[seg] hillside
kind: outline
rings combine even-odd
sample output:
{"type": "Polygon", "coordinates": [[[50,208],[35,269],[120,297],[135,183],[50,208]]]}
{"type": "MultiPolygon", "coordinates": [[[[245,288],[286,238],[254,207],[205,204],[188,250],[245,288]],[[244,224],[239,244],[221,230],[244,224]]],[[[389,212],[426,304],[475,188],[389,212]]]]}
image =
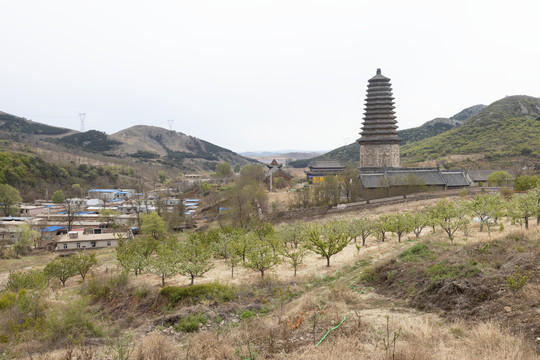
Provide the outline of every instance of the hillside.
{"type": "Polygon", "coordinates": [[[461,126],[438,135],[421,141],[404,145],[401,149],[402,162],[407,164],[429,160],[442,159],[446,156],[453,155],[465,155],[481,154],[486,161],[495,161],[513,159],[522,157],[535,158],[539,157],[540,141],[540,99],[527,96],[510,96],[493,103],[469,119],[461,126]]]}
{"type": "MultiPolygon", "coordinates": [[[[444,152],[439,153],[437,147],[436,143],[440,141],[437,136],[441,134],[446,134],[450,131],[459,131],[461,125],[468,123],[474,119],[494,117],[500,119],[511,117],[519,117],[521,105],[516,104],[507,106],[502,108],[495,103],[490,106],[490,110],[484,105],[474,105],[463,110],[449,118],[436,118],[418,127],[409,129],[399,130],[398,133],[402,140],[401,147],[402,162],[406,164],[410,164],[439,158],[445,155],[456,154],[467,154],[467,152],[456,152],[452,150],[453,145],[449,145],[444,152]],[[424,144],[426,141],[434,146],[429,151],[429,155],[416,148],[417,144],[424,144]]],[[[295,161],[288,164],[293,167],[306,167],[311,161],[322,160],[338,160],[344,164],[353,166],[357,166],[358,162],[359,145],[356,142],[333,150],[320,156],[309,159],[295,161]]],[[[467,137],[459,140],[459,142],[470,141],[479,145],[474,137],[467,137]]],[[[525,115],[533,116],[536,110],[525,107],[525,115]]],[[[500,155],[493,156],[489,155],[485,159],[489,161],[500,159],[500,155]]],[[[519,156],[522,152],[514,150],[513,154],[519,156]]],[[[478,146],[479,152],[482,152],[482,147],[478,146]]],[[[511,103],[515,97],[509,97],[511,103]]],[[[523,151],[528,154],[528,149],[523,151]]],[[[476,124],[481,127],[485,125],[476,124]]],[[[509,127],[505,131],[511,130],[509,127]]]]}
{"type": "Polygon", "coordinates": [[[111,139],[121,143],[110,152],[119,156],[126,156],[154,161],[184,169],[193,169],[198,168],[204,170],[213,170],[217,162],[224,161],[228,162],[233,166],[237,164],[243,165],[257,161],[239,155],[230,150],[221,147],[200,139],[178,132],[151,126],[137,125],[111,135],[111,139]]]}
{"type": "Polygon", "coordinates": [[[19,135],[48,135],[52,136],[57,135],[67,134],[73,130],[56,127],[35,122],[8,114],[4,112],[0,112],[0,132],[7,132],[19,135]]]}
{"type": "Polygon", "coordinates": [[[40,154],[45,162],[53,164],[61,164],[73,161],[78,164],[133,166],[140,166],[141,162],[160,167],[172,167],[185,171],[212,171],[217,163],[224,160],[234,165],[243,165],[257,161],[238,155],[232,151],[202,140],[177,132],[150,126],[135,126],[111,135],[95,130],[90,130],[82,133],[69,129],[61,128],[43,124],[8,114],[0,111],[0,139],[9,141],[9,145],[3,144],[11,151],[29,151],[29,144],[34,152],[40,154]]]}

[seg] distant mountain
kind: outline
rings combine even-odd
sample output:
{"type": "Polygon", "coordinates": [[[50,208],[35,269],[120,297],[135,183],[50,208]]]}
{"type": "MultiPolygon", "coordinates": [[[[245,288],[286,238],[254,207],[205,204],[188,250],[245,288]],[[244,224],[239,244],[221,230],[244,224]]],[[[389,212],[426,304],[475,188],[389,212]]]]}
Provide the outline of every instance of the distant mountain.
{"type": "Polygon", "coordinates": [[[478,155],[487,161],[495,161],[521,157],[536,158],[540,157],[540,99],[528,96],[508,96],[484,108],[479,112],[465,121],[463,125],[433,137],[404,145],[401,149],[402,163],[415,163],[431,159],[439,159],[452,155],[478,155]]]}
{"type": "Polygon", "coordinates": [[[84,164],[85,160],[85,153],[93,159],[86,162],[94,164],[97,154],[110,157],[107,163],[115,162],[112,158],[127,159],[131,158],[135,162],[144,162],[169,166],[189,171],[212,171],[218,162],[227,160],[232,166],[258,162],[237,154],[232,151],[203,140],[181,133],[151,126],[135,126],[111,135],[95,130],[82,132],[43,124],[0,112],[0,139],[10,140],[23,146],[32,143],[32,147],[36,150],[41,147],[51,152],[51,143],[62,148],[52,150],[57,153],[64,151],[71,153],[77,152],[78,159],[84,164]]]}
{"type": "Polygon", "coordinates": [[[242,165],[250,163],[255,163],[258,161],[241,156],[232,151],[203,140],[178,132],[157,127],[151,126],[137,125],[111,135],[110,138],[120,143],[110,153],[119,156],[127,156],[161,163],[181,168],[190,169],[213,170],[217,162],[224,161],[228,162],[233,166],[237,164],[242,165]]]}
{"type": "MultiPolygon", "coordinates": [[[[450,118],[436,118],[418,127],[398,131],[399,136],[402,140],[402,145],[432,137],[461,125],[464,121],[480,112],[486,105],[474,105],[463,110],[450,118]]],[[[338,148],[322,155],[311,158],[294,161],[287,165],[294,167],[306,167],[311,161],[324,160],[338,160],[343,164],[353,166],[358,166],[359,156],[359,146],[357,142],[338,148]]]]}
{"type": "Polygon", "coordinates": [[[70,133],[72,130],[64,128],[60,128],[31,121],[24,118],[14,116],[0,111],[0,131],[21,135],[51,135],[49,136],[66,134],[70,133]]]}

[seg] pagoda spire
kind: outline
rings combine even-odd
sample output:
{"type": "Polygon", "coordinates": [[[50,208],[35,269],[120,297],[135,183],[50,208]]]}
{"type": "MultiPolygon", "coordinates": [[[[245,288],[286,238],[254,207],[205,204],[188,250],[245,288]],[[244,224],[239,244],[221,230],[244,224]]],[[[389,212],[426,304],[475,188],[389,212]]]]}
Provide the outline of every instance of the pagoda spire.
{"type": "Polygon", "coordinates": [[[401,141],[397,132],[397,122],[394,110],[394,105],[391,86],[390,79],[382,75],[381,69],[377,69],[376,75],[368,80],[368,86],[365,104],[364,120],[361,133],[361,137],[357,141],[360,146],[360,167],[399,167],[399,145],[401,141]]]}

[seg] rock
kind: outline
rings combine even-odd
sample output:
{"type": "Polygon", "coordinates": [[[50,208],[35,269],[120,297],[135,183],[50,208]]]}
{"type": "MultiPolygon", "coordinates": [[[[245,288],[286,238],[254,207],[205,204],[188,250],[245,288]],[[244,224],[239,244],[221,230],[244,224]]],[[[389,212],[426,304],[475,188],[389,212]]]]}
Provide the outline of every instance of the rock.
{"type": "Polygon", "coordinates": [[[504,309],[507,313],[511,312],[512,310],[513,309],[509,306],[505,306],[504,309]]]}

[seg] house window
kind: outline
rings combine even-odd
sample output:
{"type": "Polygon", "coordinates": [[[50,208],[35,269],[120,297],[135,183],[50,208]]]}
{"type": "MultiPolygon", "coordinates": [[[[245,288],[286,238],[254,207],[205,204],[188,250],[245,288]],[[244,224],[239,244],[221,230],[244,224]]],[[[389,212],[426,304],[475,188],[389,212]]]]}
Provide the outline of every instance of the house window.
{"type": "Polygon", "coordinates": [[[63,244],[63,249],[67,249],[68,248],[67,244],[63,244]]]}
{"type": "Polygon", "coordinates": [[[80,243],[76,243],[76,247],[79,248],[81,247],[80,243]]]}
{"type": "Polygon", "coordinates": [[[111,246],[111,241],[107,241],[107,246],[111,246]]]}

